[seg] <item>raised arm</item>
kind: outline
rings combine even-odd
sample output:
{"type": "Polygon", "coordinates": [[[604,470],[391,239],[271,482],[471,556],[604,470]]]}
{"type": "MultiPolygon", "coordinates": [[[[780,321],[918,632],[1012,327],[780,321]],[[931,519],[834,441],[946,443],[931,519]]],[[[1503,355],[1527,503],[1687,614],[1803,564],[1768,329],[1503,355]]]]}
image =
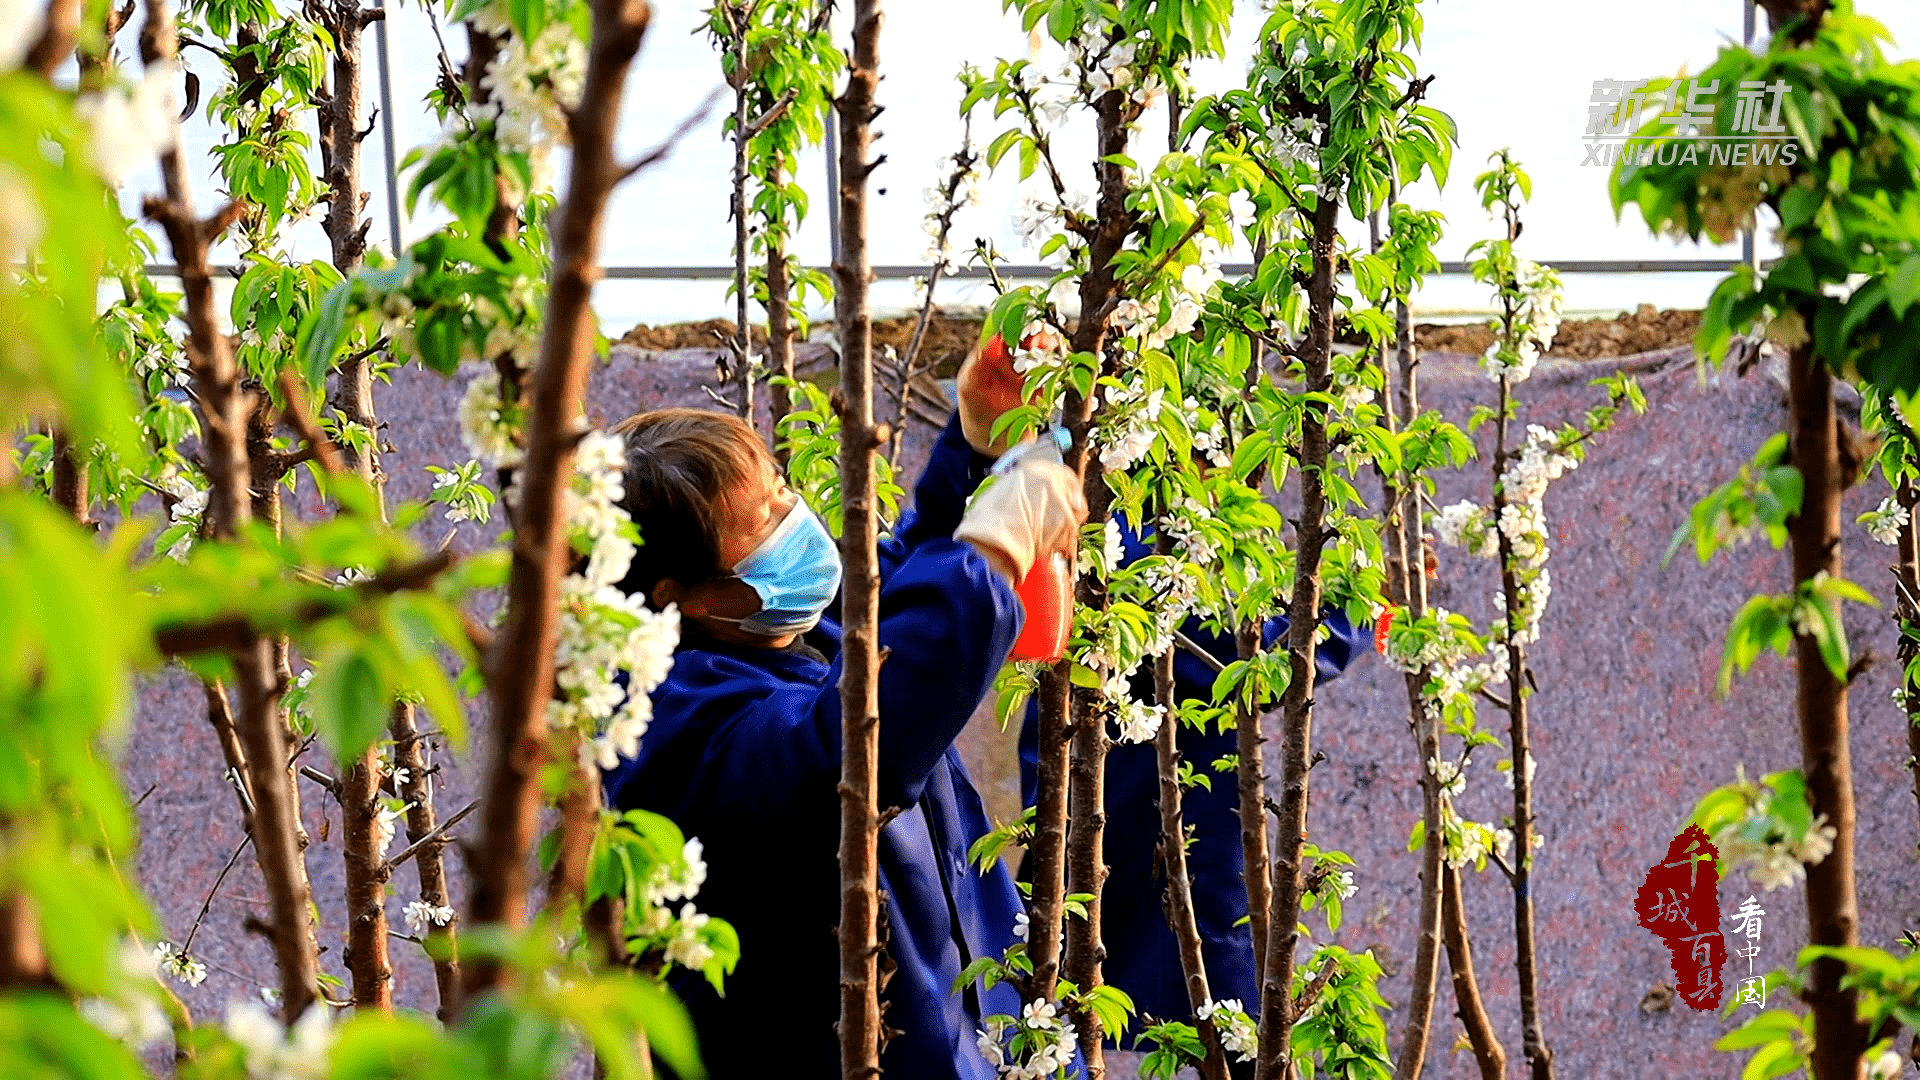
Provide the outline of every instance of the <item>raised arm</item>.
{"type": "MultiPolygon", "coordinates": [[[[881,669],[880,794],[885,805],[907,806],[917,800],[928,776],[984,697],[1020,629],[1023,617],[1011,586],[972,545],[949,539],[931,539],[912,550],[882,588],[880,642],[884,657],[881,669]]],[[[751,793],[754,813],[778,813],[831,786],[838,775],[841,752],[840,659],[834,659],[824,680],[776,680],[744,658],[713,654],[697,677],[717,689],[701,703],[716,723],[706,765],[720,771],[707,782],[751,793]]]]}

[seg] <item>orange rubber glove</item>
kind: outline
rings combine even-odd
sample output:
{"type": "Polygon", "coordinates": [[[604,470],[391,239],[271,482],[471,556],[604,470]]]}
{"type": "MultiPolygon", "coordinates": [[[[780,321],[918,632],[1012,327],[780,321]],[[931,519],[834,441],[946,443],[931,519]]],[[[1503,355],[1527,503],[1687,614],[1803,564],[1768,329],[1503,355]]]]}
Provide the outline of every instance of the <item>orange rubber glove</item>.
{"type": "MultiPolygon", "coordinates": [[[[993,441],[991,434],[994,423],[1007,412],[1023,403],[1024,377],[1013,369],[1013,356],[1001,337],[996,334],[969,356],[960,369],[957,379],[960,418],[966,439],[975,450],[996,458],[1012,445],[1004,439],[993,441]]],[[[1051,347],[1053,335],[1047,331],[1041,331],[1023,340],[1024,347],[1051,347]]]]}

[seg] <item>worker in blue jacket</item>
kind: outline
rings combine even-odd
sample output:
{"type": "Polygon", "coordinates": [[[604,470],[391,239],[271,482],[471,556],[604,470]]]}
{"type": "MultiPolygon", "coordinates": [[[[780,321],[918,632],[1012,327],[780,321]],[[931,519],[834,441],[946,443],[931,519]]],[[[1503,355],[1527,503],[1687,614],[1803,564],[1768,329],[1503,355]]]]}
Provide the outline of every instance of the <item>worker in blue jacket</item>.
{"type": "MultiPolygon", "coordinates": [[[[1176,941],[1167,923],[1164,903],[1165,875],[1159,859],[1158,764],[1154,745],[1115,743],[1106,761],[1104,852],[1111,871],[1102,893],[1103,980],[1129,994],[1140,1012],[1162,1020],[1194,1022],[1176,941]]],[[[1213,774],[1212,789],[1197,785],[1182,792],[1183,820],[1195,835],[1186,859],[1210,991],[1215,1000],[1238,999],[1257,1018],[1259,995],[1254,970],[1241,846],[1237,784],[1232,775],[1213,774]]],[[[1331,635],[1316,650],[1316,683],[1334,678],[1363,651],[1362,638],[1339,609],[1327,608],[1321,618],[1331,635]]],[[[1237,753],[1236,733],[1182,727],[1176,736],[1180,756],[1198,772],[1210,773],[1211,762],[1237,753]]],[[[1175,700],[1211,700],[1215,667],[1184,649],[1175,649],[1175,700]]],[[[1035,804],[1038,708],[1029,707],[1021,737],[1022,784],[1026,805],[1035,804]]],[[[1232,634],[1211,634],[1193,617],[1180,630],[1224,665],[1238,658],[1232,634]]],[[[1122,566],[1153,553],[1153,548],[1121,520],[1122,566]]],[[[1131,695],[1143,703],[1155,701],[1151,664],[1142,664],[1131,681],[1131,695]]],[[[1289,624],[1285,617],[1268,620],[1263,636],[1266,647],[1279,645],[1289,624]]]]}
{"type": "MultiPolygon", "coordinates": [[[[731,415],[692,408],[644,413],[620,425],[628,444],[624,503],[644,538],[624,588],[658,609],[678,605],[683,633],[669,677],[652,693],[653,718],[636,754],[605,775],[609,805],[660,812],[703,842],[708,874],[697,905],[738,929],[742,955],[722,997],[694,978],[682,986],[712,1077],[838,1078],[838,782],[842,763],[839,625],[829,614],[841,579],[836,543],[812,511],[785,485],[754,429],[731,415]]],[[[990,688],[1024,620],[1013,586],[1036,560],[1071,548],[1087,510],[1076,478],[1057,463],[1026,461],[967,503],[993,461],[983,436],[997,412],[981,415],[963,371],[960,419],[944,431],[915,490],[915,507],[880,546],[880,803],[894,815],[878,837],[886,955],[895,969],[882,994],[884,1023],[897,1031],[882,1053],[886,1075],[924,1080],[989,1080],[996,1075],[976,1042],[984,1016],[1022,1011],[1011,987],[953,986],[969,961],[1008,949],[1022,900],[1005,868],[981,876],[968,865],[967,849],[991,827],[953,742],[990,688]]]]}

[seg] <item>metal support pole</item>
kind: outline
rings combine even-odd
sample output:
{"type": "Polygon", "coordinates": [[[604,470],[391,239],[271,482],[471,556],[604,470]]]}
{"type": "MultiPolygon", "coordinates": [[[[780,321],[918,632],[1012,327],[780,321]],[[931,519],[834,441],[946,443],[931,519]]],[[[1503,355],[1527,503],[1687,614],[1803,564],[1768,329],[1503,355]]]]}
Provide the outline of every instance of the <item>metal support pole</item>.
{"type": "MultiPolygon", "coordinates": [[[[1744,17],[1743,30],[1743,43],[1750,48],[1753,43],[1757,29],[1756,0],[1743,0],[1744,17]]],[[[1743,231],[1742,240],[1742,262],[1757,269],[1760,265],[1757,250],[1755,230],[1750,228],[1743,231]]]]}
{"type": "Polygon", "coordinates": [[[839,177],[836,124],[830,121],[824,127],[824,137],[823,144],[827,184],[827,205],[830,251],[829,270],[838,263],[840,256],[839,200],[839,177]]]}
{"type": "MultiPolygon", "coordinates": [[[[393,119],[393,99],[390,74],[389,43],[386,17],[374,22],[378,70],[378,78],[381,107],[380,118],[382,130],[391,253],[397,258],[402,250],[401,215],[397,174],[396,144],[393,119]]],[[[375,0],[376,7],[385,9],[384,0],[375,0]]]]}

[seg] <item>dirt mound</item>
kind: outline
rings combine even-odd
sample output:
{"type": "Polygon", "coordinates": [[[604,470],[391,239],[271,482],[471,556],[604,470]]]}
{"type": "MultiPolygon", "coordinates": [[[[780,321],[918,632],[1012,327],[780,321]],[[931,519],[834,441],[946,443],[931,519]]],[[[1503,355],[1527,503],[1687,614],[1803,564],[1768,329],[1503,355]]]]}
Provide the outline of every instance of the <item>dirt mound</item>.
{"type": "MultiPolygon", "coordinates": [[[[1689,310],[1661,310],[1650,304],[1641,304],[1635,312],[1621,314],[1612,319],[1569,320],[1563,323],[1549,352],[1556,357],[1582,360],[1631,355],[1691,343],[1698,328],[1700,312],[1689,310]]],[[[1422,323],[1414,329],[1420,349],[1471,354],[1481,353],[1492,344],[1492,333],[1484,323],[1440,325],[1422,323]]]]}
{"type": "MultiPolygon", "coordinates": [[[[1644,303],[1637,310],[1608,319],[1569,319],[1562,324],[1550,351],[1556,357],[1581,360],[1632,355],[1691,343],[1699,326],[1699,311],[1662,309],[1644,303]]],[[[921,355],[921,363],[930,363],[935,378],[951,377],[978,338],[981,321],[977,318],[936,314],[930,320],[921,355]]],[[[731,320],[713,320],[656,327],[636,325],[620,341],[643,349],[712,348],[734,333],[731,320]]],[[[1492,333],[1483,322],[1460,324],[1416,324],[1416,340],[1421,350],[1479,354],[1492,343],[1492,333]]],[[[898,353],[906,352],[916,320],[911,317],[875,321],[875,345],[892,345],[898,353]]],[[[756,328],[752,335],[756,349],[764,346],[764,333],[756,328]]]]}
{"type": "MultiPolygon", "coordinates": [[[[736,323],[727,319],[711,319],[703,321],[665,325],[657,327],[641,324],[635,326],[619,339],[620,343],[647,350],[658,351],[687,348],[715,348],[734,338],[736,323]]],[[[751,327],[750,331],[753,348],[760,349],[765,347],[765,333],[760,327],[751,327]]]]}
{"type": "MultiPolygon", "coordinates": [[[[930,318],[918,361],[918,366],[930,366],[934,378],[951,378],[979,339],[981,319],[935,314],[930,318]]],[[[911,341],[917,317],[875,321],[873,330],[875,346],[891,345],[899,355],[904,355],[911,341]]]]}
{"type": "MultiPolygon", "coordinates": [[[[620,343],[651,351],[695,348],[708,349],[720,347],[735,334],[735,322],[727,319],[711,319],[702,321],[658,326],[638,324],[619,339],[620,343]]],[[[930,364],[935,378],[952,377],[978,338],[981,322],[976,318],[935,314],[930,319],[921,351],[921,364],[930,364]]],[[[873,329],[875,346],[890,346],[903,355],[910,344],[917,317],[876,320],[873,329]]],[[[754,349],[765,348],[765,331],[757,326],[750,330],[754,349]]],[[[831,323],[819,322],[814,328],[831,330],[831,323]]]]}

